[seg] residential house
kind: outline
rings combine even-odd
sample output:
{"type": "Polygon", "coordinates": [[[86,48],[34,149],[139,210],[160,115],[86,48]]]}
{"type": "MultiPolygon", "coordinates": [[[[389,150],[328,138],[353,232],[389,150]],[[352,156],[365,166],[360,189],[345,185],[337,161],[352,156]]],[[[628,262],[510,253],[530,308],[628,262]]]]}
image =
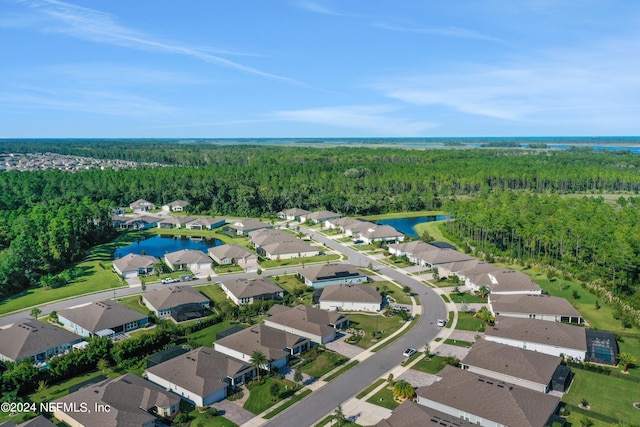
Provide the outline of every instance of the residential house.
{"type": "Polygon", "coordinates": [[[293,209],[288,209],[277,213],[277,216],[282,219],[290,221],[297,220],[304,221],[300,218],[310,214],[311,212],[303,209],[297,208],[291,208],[293,209]]]}
{"type": "Polygon", "coordinates": [[[116,273],[126,279],[139,276],[137,275],[145,275],[153,273],[155,267],[154,266],[160,262],[158,259],[152,256],[135,254],[131,253],[113,261],[113,266],[116,273]]]}
{"type": "Polygon", "coordinates": [[[222,218],[199,217],[190,221],[185,224],[185,229],[196,230],[212,230],[216,228],[224,226],[226,223],[226,219],[222,218]]]}
{"type": "Polygon", "coordinates": [[[143,295],[142,300],[146,307],[153,311],[158,318],[172,318],[177,322],[203,317],[210,313],[210,300],[202,294],[190,286],[182,286],[178,287],[169,287],[148,291],[143,295]]]}
{"type": "Polygon", "coordinates": [[[145,371],[148,380],[174,393],[197,406],[207,406],[226,398],[237,386],[253,378],[255,370],[250,364],[224,354],[207,347],[201,347],[149,368],[145,371]]]}
{"type": "Polygon", "coordinates": [[[408,257],[414,254],[436,249],[436,248],[428,243],[418,240],[412,241],[399,243],[389,244],[388,246],[388,250],[391,255],[394,255],[399,257],[406,256],[408,257]]]}
{"type": "Polygon", "coordinates": [[[273,224],[263,222],[253,219],[246,219],[244,220],[237,220],[229,224],[225,228],[225,232],[232,232],[238,235],[246,236],[252,231],[263,229],[268,229],[273,228],[273,224]]]}
{"type": "Polygon", "coordinates": [[[154,228],[158,225],[157,224],[161,219],[153,216],[147,215],[141,215],[136,217],[121,217],[118,221],[118,227],[122,229],[136,230],[140,230],[154,228]]]}
{"type": "Polygon", "coordinates": [[[86,386],[55,401],[53,416],[67,425],[74,427],[115,426],[140,427],[155,427],[157,417],[171,418],[176,415],[179,409],[180,398],[168,392],[163,388],[133,374],[129,373],[117,378],[109,378],[97,383],[86,386]],[[108,410],[96,410],[96,408],[108,408],[108,410]]]}
{"type": "Polygon", "coordinates": [[[167,253],[164,258],[165,262],[172,271],[181,270],[188,270],[195,274],[203,270],[210,271],[211,260],[207,254],[199,250],[186,249],[174,252],[167,253]]]}
{"type": "Polygon", "coordinates": [[[58,311],[58,320],[63,326],[84,337],[97,336],[109,336],[134,330],[144,326],[148,323],[148,316],[114,301],[108,300],[95,302],[72,308],[58,311]]]}
{"type": "Polygon", "coordinates": [[[165,205],[163,205],[162,209],[166,211],[177,212],[183,212],[185,209],[189,204],[189,202],[182,200],[177,200],[165,205]]]}
{"type": "Polygon", "coordinates": [[[548,421],[555,415],[560,398],[501,381],[479,375],[451,366],[447,366],[437,375],[442,378],[428,387],[421,387],[416,390],[417,398],[417,403],[469,422],[484,426],[497,427],[507,426],[530,427],[542,427],[552,424],[548,421]]]}
{"type": "Polygon", "coordinates": [[[271,260],[286,259],[315,256],[320,254],[319,249],[303,241],[290,233],[280,230],[259,230],[249,233],[251,243],[256,249],[257,253],[271,260]]]}
{"type": "Polygon", "coordinates": [[[388,225],[374,225],[375,226],[370,226],[359,232],[359,237],[363,242],[365,244],[371,244],[377,242],[402,242],[406,236],[403,233],[388,225]]]}
{"type": "Polygon", "coordinates": [[[243,278],[225,280],[220,282],[221,288],[230,300],[231,299],[237,306],[251,304],[256,301],[260,301],[272,299],[278,300],[283,298],[284,294],[284,290],[268,278],[257,277],[259,278],[241,279],[243,278]]]}
{"type": "Polygon", "coordinates": [[[362,222],[359,220],[354,218],[348,217],[341,217],[343,218],[331,219],[325,221],[325,227],[331,229],[339,229],[343,233],[352,226],[356,224],[362,222]]]}
{"type": "Polygon", "coordinates": [[[334,264],[318,265],[304,268],[298,271],[298,275],[304,282],[307,286],[311,286],[317,288],[322,288],[328,285],[345,284],[358,284],[370,281],[369,277],[363,274],[350,264],[345,264],[338,263],[334,264]]]}
{"type": "Polygon", "coordinates": [[[392,411],[391,416],[378,422],[374,427],[413,427],[417,426],[432,427],[469,427],[477,424],[462,420],[457,416],[450,415],[418,404],[409,399],[407,399],[395,409],[392,411]]]}
{"type": "Polygon", "coordinates": [[[312,222],[313,224],[324,223],[329,220],[341,218],[341,215],[337,213],[325,210],[313,212],[306,215],[300,215],[300,222],[305,222],[308,220],[312,222]]]}
{"type": "Polygon", "coordinates": [[[71,349],[73,345],[82,341],[82,337],[78,335],[53,325],[36,320],[28,319],[24,319],[0,330],[0,361],[10,361],[14,362],[27,358],[32,358],[35,364],[41,364],[51,357],[66,353],[71,349]]]}
{"type": "Polygon", "coordinates": [[[217,339],[214,343],[215,350],[240,360],[250,363],[252,355],[255,351],[261,351],[267,358],[268,364],[262,368],[269,370],[273,368],[279,369],[285,367],[288,361],[292,359],[294,355],[300,354],[308,351],[310,347],[310,343],[309,339],[304,337],[260,324],[242,330],[234,333],[223,338],[217,339]]]}
{"type": "Polygon", "coordinates": [[[464,284],[473,292],[478,291],[481,287],[486,286],[492,294],[541,294],[542,290],[539,285],[533,282],[530,277],[519,271],[499,268],[488,273],[485,273],[474,276],[468,276],[464,284]]]}
{"type": "Polygon", "coordinates": [[[450,262],[437,265],[438,273],[439,277],[444,278],[446,277],[457,276],[462,283],[466,283],[468,277],[478,276],[485,273],[489,273],[501,269],[485,261],[481,261],[474,258],[464,260],[450,262]]]}
{"type": "Polygon", "coordinates": [[[409,256],[409,260],[418,265],[431,269],[435,269],[440,265],[460,261],[473,260],[472,256],[465,254],[454,249],[446,248],[442,248],[429,244],[429,247],[425,250],[421,252],[417,252],[409,256]]]}
{"type": "Polygon", "coordinates": [[[341,284],[339,285],[328,285],[323,288],[322,293],[319,299],[319,308],[324,310],[341,311],[359,311],[378,312],[382,309],[383,300],[382,296],[377,287],[360,284],[341,284]]]}
{"type": "Polygon", "coordinates": [[[502,316],[544,320],[557,322],[583,324],[585,322],[581,315],[566,299],[549,295],[533,294],[506,294],[492,293],[489,297],[489,307],[494,316],[500,315],[502,316]]]}
{"type": "Polygon", "coordinates": [[[178,217],[168,216],[157,222],[157,227],[163,229],[177,229],[186,228],[186,224],[194,220],[196,218],[187,216],[183,217],[178,217]]]}
{"type": "Polygon", "coordinates": [[[512,317],[496,316],[495,325],[487,327],[485,331],[486,340],[556,356],[563,355],[581,361],[585,360],[587,349],[587,344],[585,328],[567,324],[536,319],[524,319],[512,317]]]}
{"type": "Polygon", "coordinates": [[[560,356],[554,356],[481,339],[475,342],[468,353],[461,362],[461,367],[473,373],[547,394],[552,388],[554,375],[562,360],[560,356]]]}
{"type": "Polygon", "coordinates": [[[258,258],[256,254],[248,249],[237,245],[226,244],[219,246],[208,248],[208,253],[212,260],[214,261],[219,265],[237,265],[246,268],[257,266],[258,258]]]}
{"type": "Polygon", "coordinates": [[[326,311],[311,307],[302,305],[291,308],[278,305],[274,305],[267,314],[270,316],[264,320],[264,325],[307,338],[313,342],[319,344],[325,344],[336,339],[338,330],[346,328],[349,324],[349,320],[347,316],[339,313],[326,311]]]}
{"type": "Polygon", "coordinates": [[[151,210],[155,210],[156,206],[152,203],[146,200],[142,199],[139,199],[129,205],[130,209],[135,213],[143,213],[151,210]]]}

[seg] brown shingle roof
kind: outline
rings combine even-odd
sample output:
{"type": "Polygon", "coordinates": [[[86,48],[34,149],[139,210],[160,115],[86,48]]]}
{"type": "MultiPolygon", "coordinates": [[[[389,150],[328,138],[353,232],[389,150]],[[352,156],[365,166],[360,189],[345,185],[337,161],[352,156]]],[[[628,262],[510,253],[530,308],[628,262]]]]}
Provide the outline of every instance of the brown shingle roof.
{"type": "Polygon", "coordinates": [[[273,314],[267,320],[277,324],[294,328],[317,335],[324,336],[331,332],[335,328],[329,325],[334,325],[339,324],[349,318],[339,313],[322,310],[312,307],[301,305],[291,308],[285,310],[280,308],[274,310],[275,305],[268,311],[273,314]]]}
{"type": "Polygon", "coordinates": [[[226,244],[219,246],[213,247],[208,249],[208,252],[211,257],[221,260],[225,258],[231,258],[236,259],[243,258],[251,256],[256,256],[255,254],[246,248],[236,245],[226,244]]]}
{"type": "Polygon", "coordinates": [[[505,425],[523,427],[543,427],[558,405],[560,398],[477,375],[455,367],[447,366],[438,375],[443,379],[427,387],[420,387],[416,392],[419,397],[425,398],[449,407],[505,425]]]}
{"type": "Polygon", "coordinates": [[[329,280],[354,277],[365,276],[356,269],[356,267],[350,264],[342,264],[339,263],[335,264],[319,265],[300,269],[298,274],[308,280],[313,282],[325,280],[329,280]]]}
{"type": "Polygon", "coordinates": [[[471,426],[476,424],[462,420],[458,417],[442,413],[442,412],[417,404],[410,400],[405,400],[401,405],[394,409],[390,417],[377,423],[374,427],[413,427],[422,426],[427,427],[431,426],[436,427],[454,427],[471,426]]]}
{"type": "Polygon", "coordinates": [[[155,264],[159,262],[157,258],[147,255],[141,255],[130,253],[121,258],[114,261],[113,264],[122,272],[138,270],[140,268],[151,268],[155,264]]]}
{"type": "Polygon", "coordinates": [[[197,263],[201,264],[205,263],[210,263],[210,259],[207,254],[199,250],[188,249],[184,249],[175,252],[167,253],[165,257],[169,263],[173,265],[180,264],[184,264],[197,263]]]}

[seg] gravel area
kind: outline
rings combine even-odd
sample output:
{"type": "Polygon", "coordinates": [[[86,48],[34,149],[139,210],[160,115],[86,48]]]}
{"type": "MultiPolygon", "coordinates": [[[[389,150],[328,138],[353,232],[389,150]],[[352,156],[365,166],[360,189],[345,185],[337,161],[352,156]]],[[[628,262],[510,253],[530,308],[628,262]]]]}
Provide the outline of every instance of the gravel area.
{"type": "Polygon", "coordinates": [[[415,387],[429,386],[437,381],[438,377],[436,375],[430,374],[415,370],[409,369],[394,380],[405,380],[415,387]]]}

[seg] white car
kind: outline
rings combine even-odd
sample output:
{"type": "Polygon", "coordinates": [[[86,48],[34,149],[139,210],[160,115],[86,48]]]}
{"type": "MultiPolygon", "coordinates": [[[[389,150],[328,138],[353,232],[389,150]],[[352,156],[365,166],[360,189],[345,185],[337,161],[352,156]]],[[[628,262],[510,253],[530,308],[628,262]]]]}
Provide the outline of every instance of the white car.
{"type": "Polygon", "coordinates": [[[178,279],[170,278],[164,278],[166,279],[162,279],[161,282],[163,284],[169,284],[177,282],[179,282],[179,280],[178,279]]]}
{"type": "Polygon", "coordinates": [[[437,326],[442,327],[446,326],[447,320],[442,319],[438,319],[437,322],[437,326]]]}
{"type": "Polygon", "coordinates": [[[408,357],[409,357],[417,353],[417,350],[413,348],[408,348],[403,354],[403,356],[408,357]]]}

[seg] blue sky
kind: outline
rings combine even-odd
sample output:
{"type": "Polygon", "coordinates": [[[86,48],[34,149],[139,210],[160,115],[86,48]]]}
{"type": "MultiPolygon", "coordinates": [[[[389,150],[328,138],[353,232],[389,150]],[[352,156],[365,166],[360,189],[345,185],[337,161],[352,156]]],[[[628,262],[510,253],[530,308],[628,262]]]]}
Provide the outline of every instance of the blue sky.
{"type": "Polygon", "coordinates": [[[640,2],[625,0],[482,0],[466,1],[387,0],[195,1],[116,1],[0,0],[0,137],[170,137],[174,138],[519,136],[563,136],[640,135],[640,2]]]}

